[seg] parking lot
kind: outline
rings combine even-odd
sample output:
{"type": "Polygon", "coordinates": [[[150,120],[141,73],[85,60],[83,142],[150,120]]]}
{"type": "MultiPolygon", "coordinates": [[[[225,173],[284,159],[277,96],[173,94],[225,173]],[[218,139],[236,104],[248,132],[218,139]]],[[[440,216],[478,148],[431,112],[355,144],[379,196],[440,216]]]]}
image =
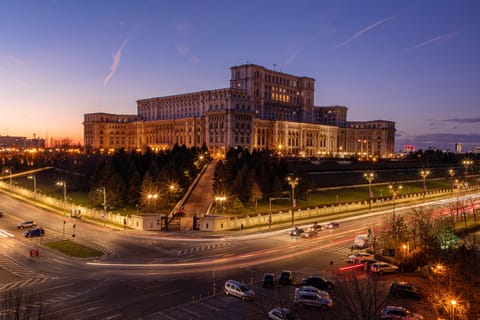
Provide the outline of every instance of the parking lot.
{"type": "MultiPolygon", "coordinates": [[[[144,318],[149,320],[154,319],[186,320],[211,319],[219,320],[222,319],[229,319],[233,320],[240,319],[267,319],[268,312],[275,307],[285,307],[295,309],[301,319],[335,319],[339,313],[338,310],[345,302],[340,293],[334,289],[331,293],[334,304],[333,309],[325,311],[318,308],[310,307],[301,307],[293,304],[294,289],[300,286],[298,282],[291,285],[277,285],[273,288],[263,288],[261,282],[257,282],[252,285],[246,284],[256,292],[256,299],[252,301],[245,301],[235,297],[227,296],[223,293],[223,283],[215,296],[204,297],[188,303],[170,308],[144,318]]],[[[434,314],[427,303],[423,300],[418,301],[406,298],[394,297],[389,296],[387,300],[389,305],[405,306],[412,311],[423,315],[425,319],[435,319],[434,314]]],[[[385,289],[393,281],[408,281],[423,289],[427,284],[427,280],[417,275],[404,275],[394,274],[392,275],[384,275],[379,278],[379,285],[385,289]]],[[[366,278],[368,275],[363,272],[358,272],[358,279],[366,278]]],[[[340,275],[337,279],[337,284],[343,281],[340,275]]]]}

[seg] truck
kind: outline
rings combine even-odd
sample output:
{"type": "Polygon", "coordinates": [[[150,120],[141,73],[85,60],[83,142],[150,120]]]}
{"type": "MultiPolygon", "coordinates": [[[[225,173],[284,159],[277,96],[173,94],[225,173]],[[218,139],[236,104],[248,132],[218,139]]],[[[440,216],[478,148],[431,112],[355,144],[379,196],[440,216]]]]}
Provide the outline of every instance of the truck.
{"type": "Polygon", "coordinates": [[[369,246],[369,235],[367,234],[362,234],[364,235],[359,235],[355,236],[354,241],[354,247],[359,248],[363,248],[361,249],[368,248],[369,246]]]}

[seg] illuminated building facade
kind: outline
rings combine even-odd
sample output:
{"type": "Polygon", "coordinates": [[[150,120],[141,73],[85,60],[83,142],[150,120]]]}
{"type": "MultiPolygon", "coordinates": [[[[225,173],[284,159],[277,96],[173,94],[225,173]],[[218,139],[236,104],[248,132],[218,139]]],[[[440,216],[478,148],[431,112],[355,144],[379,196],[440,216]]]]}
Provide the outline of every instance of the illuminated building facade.
{"type": "Polygon", "coordinates": [[[314,105],[314,91],[315,79],[308,77],[300,77],[267,69],[258,65],[247,64],[231,67],[230,87],[176,95],[137,100],[137,115],[120,115],[100,113],[84,114],[84,139],[86,148],[105,150],[124,148],[128,150],[167,149],[176,144],[190,147],[206,145],[212,154],[222,154],[232,147],[262,150],[271,150],[286,155],[314,157],[319,156],[348,156],[364,154],[368,157],[387,157],[393,153],[395,124],[389,121],[346,122],[347,106],[318,107],[314,105]]]}

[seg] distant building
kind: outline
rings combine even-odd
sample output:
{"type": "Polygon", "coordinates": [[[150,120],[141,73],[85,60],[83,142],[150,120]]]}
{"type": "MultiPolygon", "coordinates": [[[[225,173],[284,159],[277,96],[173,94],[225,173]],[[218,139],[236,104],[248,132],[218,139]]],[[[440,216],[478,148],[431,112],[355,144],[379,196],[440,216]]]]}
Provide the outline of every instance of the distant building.
{"type": "Polygon", "coordinates": [[[416,151],[416,147],[414,145],[410,144],[407,144],[403,146],[403,152],[406,153],[411,153],[416,151]]]}
{"type": "Polygon", "coordinates": [[[32,139],[24,137],[16,136],[4,136],[0,135],[0,147],[3,148],[16,148],[20,149],[31,148],[45,148],[45,139],[36,138],[35,135],[32,139]]]}
{"type": "Polygon", "coordinates": [[[313,157],[321,156],[364,157],[389,157],[394,153],[395,122],[381,120],[360,122],[347,122],[347,107],[342,106],[319,107],[314,105],[314,89],[315,79],[308,77],[300,77],[271,70],[259,65],[246,64],[231,67],[230,87],[176,95],[137,100],[137,115],[121,115],[101,113],[84,114],[84,141],[86,147],[105,151],[123,148],[128,150],[167,149],[176,144],[190,147],[206,145],[212,154],[224,154],[230,147],[238,147],[261,150],[270,150],[286,155],[313,157]]]}
{"type": "Polygon", "coordinates": [[[455,152],[458,153],[462,153],[462,144],[460,143],[456,143],[455,146],[455,152]]]}

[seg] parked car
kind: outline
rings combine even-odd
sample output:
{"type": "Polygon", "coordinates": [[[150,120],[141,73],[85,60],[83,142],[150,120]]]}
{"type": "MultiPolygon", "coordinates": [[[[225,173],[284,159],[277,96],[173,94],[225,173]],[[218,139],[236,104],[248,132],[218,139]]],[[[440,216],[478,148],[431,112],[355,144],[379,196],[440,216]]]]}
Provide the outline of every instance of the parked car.
{"type": "Polygon", "coordinates": [[[333,289],[335,285],[334,281],[330,280],[328,280],[320,276],[314,275],[316,276],[311,276],[303,279],[302,281],[302,285],[305,286],[312,286],[318,289],[323,290],[329,290],[333,289]]]}
{"type": "Polygon", "coordinates": [[[392,282],[390,285],[389,290],[390,294],[395,296],[413,299],[419,300],[423,297],[421,297],[420,289],[411,284],[411,283],[401,281],[399,282],[392,282]]]}
{"type": "Polygon", "coordinates": [[[356,260],[357,261],[358,261],[364,258],[373,258],[373,255],[370,254],[365,252],[357,252],[357,253],[349,255],[346,262],[351,263],[357,264],[356,260]]]}
{"type": "Polygon", "coordinates": [[[298,318],[297,313],[293,310],[287,308],[275,307],[268,312],[268,319],[273,320],[297,320],[298,318]]]}
{"type": "Polygon", "coordinates": [[[379,262],[372,264],[370,270],[372,272],[380,274],[389,273],[394,273],[398,272],[399,268],[396,266],[388,263],[382,262],[379,262]]]}
{"type": "Polygon", "coordinates": [[[294,277],[292,271],[286,270],[284,271],[282,271],[279,277],[278,281],[280,284],[287,285],[292,284],[294,277]]]}
{"type": "Polygon", "coordinates": [[[294,296],[294,304],[309,306],[318,307],[324,310],[326,310],[333,307],[333,302],[331,298],[329,297],[323,297],[313,292],[307,292],[297,295],[294,296]]]}
{"type": "Polygon", "coordinates": [[[302,233],[301,236],[303,238],[312,238],[318,236],[318,231],[312,228],[309,228],[307,231],[302,233]]]}
{"type": "Polygon", "coordinates": [[[339,227],[339,223],[337,222],[331,222],[325,225],[326,229],[330,229],[337,228],[339,227]]]}
{"type": "Polygon", "coordinates": [[[299,295],[308,292],[313,292],[323,297],[329,297],[330,295],[327,291],[321,290],[312,286],[303,286],[299,288],[294,289],[296,290],[295,291],[294,295],[299,295]]]}
{"type": "Polygon", "coordinates": [[[242,283],[238,281],[232,280],[227,280],[225,283],[224,287],[224,291],[227,296],[230,295],[238,297],[244,300],[251,300],[255,299],[255,292],[247,287],[242,283]]]}
{"type": "Polygon", "coordinates": [[[274,273],[265,273],[263,279],[263,287],[268,288],[273,288],[275,285],[276,278],[274,273]]]}
{"type": "Polygon", "coordinates": [[[381,312],[380,320],[422,320],[425,318],[424,317],[418,314],[414,313],[403,307],[393,306],[386,306],[381,312]]]}
{"type": "Polygon", "coordinates": [[[30,228],[34,228],[36,225],[34,221],[32,220],[26,220],[28,221],[24,221],[18,224],[17,223],[17,228],[19,229],[30,228]]]}
{"type": "Polygon", "coordinates": [[[39,237],[44,235],[45,233],[44,229],[42,228],[34,228],[36,229],[31,229],[25,232],[24,231],[24,236],[28,238],[35,237],[39,237]]]}
{"type": "Polygon", "coordinates": [[[304,233],[304,229],[296,227],[296,228],[292,230],[289,234],[290,236],[294,236],[297,237],[304,233]]]}

